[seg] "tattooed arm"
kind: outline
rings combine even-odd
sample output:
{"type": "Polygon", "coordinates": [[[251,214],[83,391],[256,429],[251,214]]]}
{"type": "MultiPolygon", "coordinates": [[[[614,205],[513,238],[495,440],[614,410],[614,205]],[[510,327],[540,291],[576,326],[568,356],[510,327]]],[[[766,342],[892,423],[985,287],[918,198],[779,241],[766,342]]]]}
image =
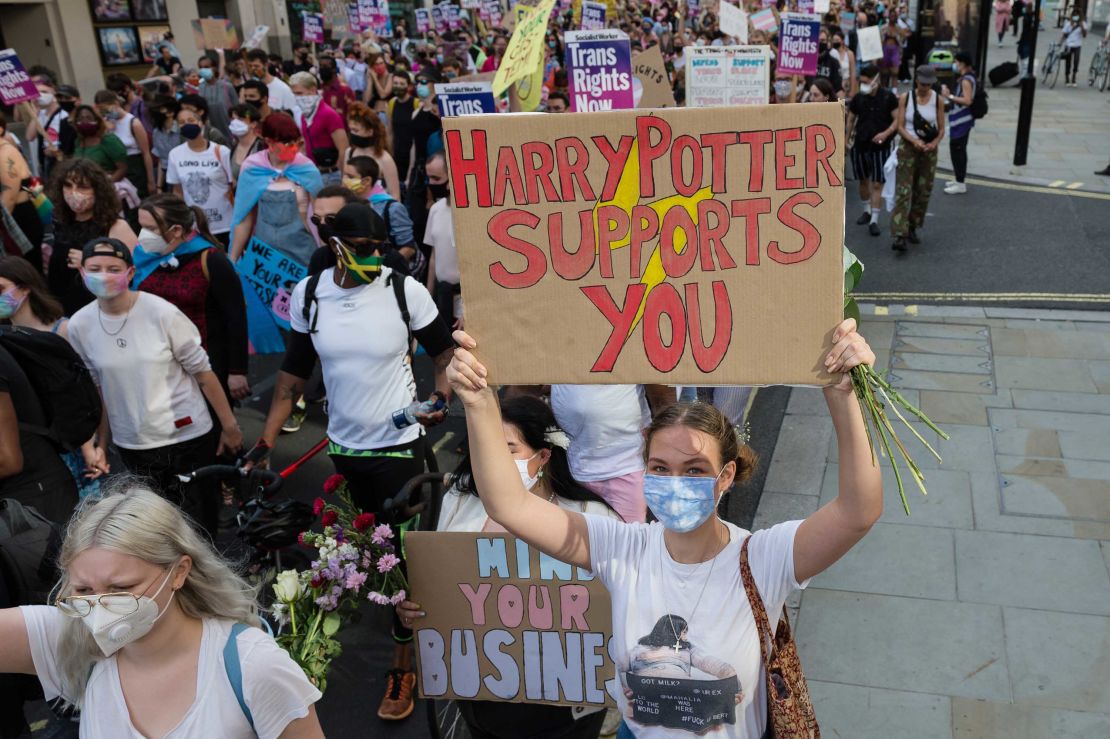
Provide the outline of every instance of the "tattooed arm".
{"type": "Polygon", "coordinates": [[[281,369],[278,374],[276,384],[261,440],[272,448],[280,432],[281,427],[292,411],[295,403],[301,398],[307,378],[310,376],[317,360],[317,354],[309,335],[294,330],[290,334],[281,369]]]}
{"type": "Polygon", "coordinates": [[[9,213],[14,209],[20,194],[21,177],[19,168],[13,151],[14,147],[4,146],[0,148],[0,197],[0,201],[9,213]]]}

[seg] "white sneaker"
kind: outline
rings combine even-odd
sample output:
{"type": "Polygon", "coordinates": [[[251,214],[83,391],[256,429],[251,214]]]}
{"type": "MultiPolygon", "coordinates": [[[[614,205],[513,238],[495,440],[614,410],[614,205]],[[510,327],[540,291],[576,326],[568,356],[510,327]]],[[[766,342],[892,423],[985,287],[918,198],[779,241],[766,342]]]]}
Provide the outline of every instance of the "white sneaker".
{"type": "Polygon", "coordinates": [[[960,183],[952,180],[945,188],[945,192],[949,194],[962,194],[967,192],[966,183],[960,183]]]}

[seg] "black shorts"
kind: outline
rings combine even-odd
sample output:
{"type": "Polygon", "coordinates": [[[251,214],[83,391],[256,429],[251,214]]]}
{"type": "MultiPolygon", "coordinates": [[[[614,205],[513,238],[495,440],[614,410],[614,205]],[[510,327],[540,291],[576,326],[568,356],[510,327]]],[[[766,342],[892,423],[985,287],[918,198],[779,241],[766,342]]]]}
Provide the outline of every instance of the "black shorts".
{"type": "Polygon", "coordinates": [[[880,148],[872,148],[862,151],[860,147],[852,147],[851,158],[854,175],[857,180],[867,180],[877,183],[885,183],[883,167],[891,152],[890,143],[880,148]]]}

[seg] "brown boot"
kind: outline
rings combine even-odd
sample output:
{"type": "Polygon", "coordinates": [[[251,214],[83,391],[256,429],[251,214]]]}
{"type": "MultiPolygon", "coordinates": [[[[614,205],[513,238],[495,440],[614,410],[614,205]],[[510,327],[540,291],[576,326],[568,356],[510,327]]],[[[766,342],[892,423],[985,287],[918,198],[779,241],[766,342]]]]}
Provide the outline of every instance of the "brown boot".
{"type": "Polygon", "coordinates": [[[387,674],[387,681],[386,690],[379,707],[378,714],[379,718],[386,720],[403,720],[413,713],[414,705],[414,699],[415,673],[392,668],[387,674]]]}

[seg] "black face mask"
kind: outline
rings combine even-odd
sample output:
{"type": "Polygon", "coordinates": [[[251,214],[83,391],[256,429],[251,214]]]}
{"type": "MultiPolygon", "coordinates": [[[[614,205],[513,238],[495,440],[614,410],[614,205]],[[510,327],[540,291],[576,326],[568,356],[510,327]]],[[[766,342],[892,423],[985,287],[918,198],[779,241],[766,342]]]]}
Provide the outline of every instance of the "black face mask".
{"type": "Polygon", "coordinates": [[[321,68],[319,72],[320,77],[323,82],[329,82],[334,79],[336,74],[334,70],[329,68],[321,68]]]}
{"type": "Polygon", "coordinates": [[[450,189],[448,183],[433,183],[429,182],[428,189],[434,199],[439,199],[447,197],[450,193],[450,189]]]}
{"type": "Polygon", "coordinates": [[[59,107],[64,111],[68,113],[72,113],[76,106],[76,101],[59,101],[59,107]]]}
{"type": "Polygon", "coordinates": [[[820,42],[819,45],[819,53],[823,54],[828,51],[828,46],[827,42],[820,42]]]}
{"type": "Polygon", "coordinates": [[[348,138],[352,145],[358,148],[368,148],[372,146],[374,142],[373,138],[369,136],[361,136],[353,134],[349,134],[348,138]]]}

